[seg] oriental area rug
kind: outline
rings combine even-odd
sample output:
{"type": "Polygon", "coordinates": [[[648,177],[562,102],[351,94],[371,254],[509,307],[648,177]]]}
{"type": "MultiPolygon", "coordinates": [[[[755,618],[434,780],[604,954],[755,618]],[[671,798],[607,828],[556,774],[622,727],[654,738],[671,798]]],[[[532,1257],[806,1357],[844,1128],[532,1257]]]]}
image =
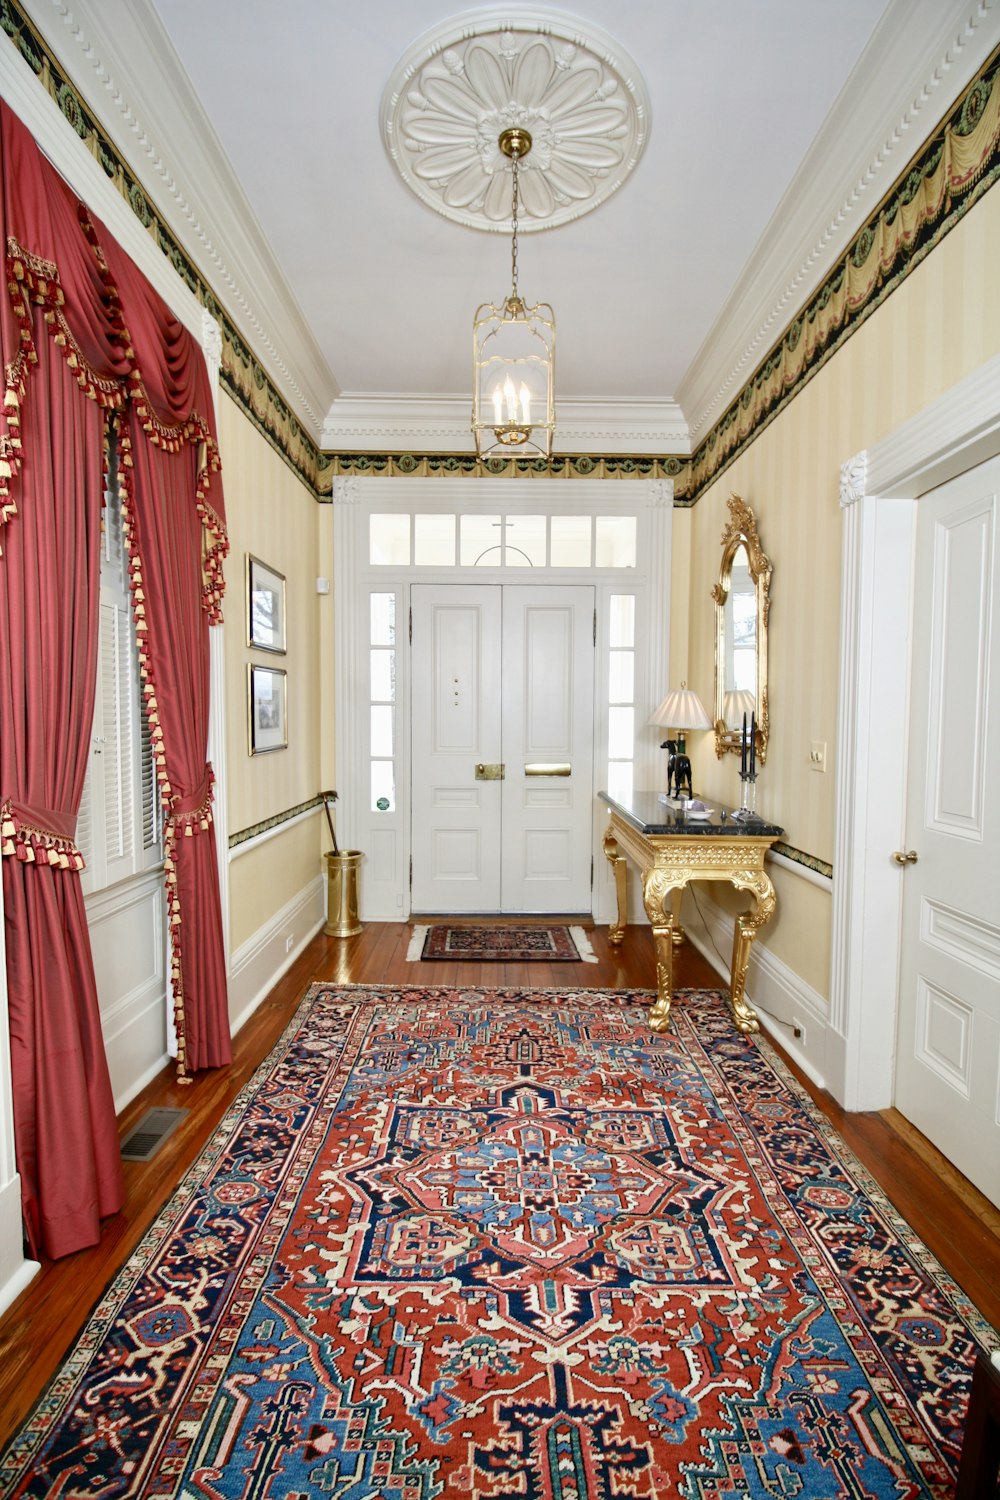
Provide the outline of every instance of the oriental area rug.
{"type": "Polygon", "coordinates": [[[36,1411],[0,1461],[2,1495],[365,1500],[601,1500],[691,1497],[946,1497],[952,1495],[976,1347],[997,1339],[892,1209],[764,1041],[738,1036],[719,992],[680,991],[666,1035],[647,1030],[649,991],[316,987],[110,1289],[36,1411]]]}
{"type": "Polygon", "coordinates": [[[407,955],[410,960],[465,961],[485,962],[500,961],[597,962],[596,957],[582,926],[515,926],[495,924],[415,926],[407,955]]]}

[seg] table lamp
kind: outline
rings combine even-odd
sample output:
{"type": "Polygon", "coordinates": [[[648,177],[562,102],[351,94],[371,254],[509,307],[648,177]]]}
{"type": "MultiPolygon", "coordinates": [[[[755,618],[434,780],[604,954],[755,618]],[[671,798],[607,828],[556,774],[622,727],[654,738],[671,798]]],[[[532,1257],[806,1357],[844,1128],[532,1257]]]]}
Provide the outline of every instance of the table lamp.
{"type": "Polygon", "coordinates": [[[680,797],[685,782],[688,796],[692,796],[690,763],[686,751],[685,733],[690,730],[708,730],[713,726],[699,697],[682,682],[680,689],[671,690],[650,717],[649,724],[677,732],[662,743],[661,749],[674,747],[668,766],[668,794],[673,780],[674,795],[680,797]]]}

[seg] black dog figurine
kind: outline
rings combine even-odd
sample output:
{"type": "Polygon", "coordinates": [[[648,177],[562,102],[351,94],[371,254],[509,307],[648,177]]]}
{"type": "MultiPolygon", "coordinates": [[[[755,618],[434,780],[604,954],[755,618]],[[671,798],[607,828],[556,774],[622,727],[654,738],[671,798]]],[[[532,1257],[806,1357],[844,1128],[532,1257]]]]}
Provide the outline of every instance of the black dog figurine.
{"type": "Polygon", "coordinates": [[[691,764],[688,755],[678,752],[678,742],[674,740],[665,740],[660,747],[669,750],[667,785],[667,793],[677,798],[692,796],[691,764]]]}

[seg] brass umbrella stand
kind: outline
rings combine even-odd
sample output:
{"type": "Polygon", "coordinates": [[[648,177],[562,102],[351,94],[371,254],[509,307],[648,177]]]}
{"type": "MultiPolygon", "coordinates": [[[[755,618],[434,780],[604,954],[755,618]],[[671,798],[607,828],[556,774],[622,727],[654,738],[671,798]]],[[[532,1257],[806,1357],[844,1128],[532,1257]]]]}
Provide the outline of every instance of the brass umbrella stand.
{"type": "Polygon", "coordinates": [[[339,938],[350,937],[362,932],[362,924],[359,919],[358,873],[364,854],[359,850],[340,850],[329,805],[337,801],[338,795],[336,791],[321,792],[333,847],[325,856],[327,868],[327,919],[323,929],[324,934],[339,938]]]}

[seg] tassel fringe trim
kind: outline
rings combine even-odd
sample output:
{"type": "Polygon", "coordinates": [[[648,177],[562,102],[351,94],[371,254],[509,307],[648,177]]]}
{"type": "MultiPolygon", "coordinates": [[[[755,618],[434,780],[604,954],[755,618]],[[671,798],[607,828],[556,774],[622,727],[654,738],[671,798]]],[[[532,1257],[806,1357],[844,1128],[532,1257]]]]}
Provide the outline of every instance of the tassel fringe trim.
{"type": "Polygon", "coordinates": [[[47,829],[27,824],[13,810],[9,797],[0,807],[0,853],[4,857],[13,857],[24,863],[32,863],[77,871],[85,869],[84,857],[73,840],[47,829]]]}
{"type": "Polygon", "coordinates": [[[205,418],[196,411],[174,426],[162,422],[155,413],[135,357],[132,340],[124,321],[119,295],[89,215],[80,204],[80,225],[95,255],[118,337],[131,368],[125,381],[102,376],[89,365],[66,320],[57,266],[27,252],[12,236],[8,238],[6,250],[7,288],[20,334],[20,350],[4,371],[3,428],[0,438],[0,528],[18,514],[12,488],[20,469],[22,454],[20,417],[30,371],[38,363],[31,304],[42,306],[45,323],[84,394],[111,411],[121,411],[130,399],[151,442],[174,454],[190,444],[199,448],[199,467],[195,503],[204,531],[202,604],[212,624],[222,623],[223,566],[229,547],[226,529],[210,501],[213,477],[222,470],[218,448],[205,418]]]}

